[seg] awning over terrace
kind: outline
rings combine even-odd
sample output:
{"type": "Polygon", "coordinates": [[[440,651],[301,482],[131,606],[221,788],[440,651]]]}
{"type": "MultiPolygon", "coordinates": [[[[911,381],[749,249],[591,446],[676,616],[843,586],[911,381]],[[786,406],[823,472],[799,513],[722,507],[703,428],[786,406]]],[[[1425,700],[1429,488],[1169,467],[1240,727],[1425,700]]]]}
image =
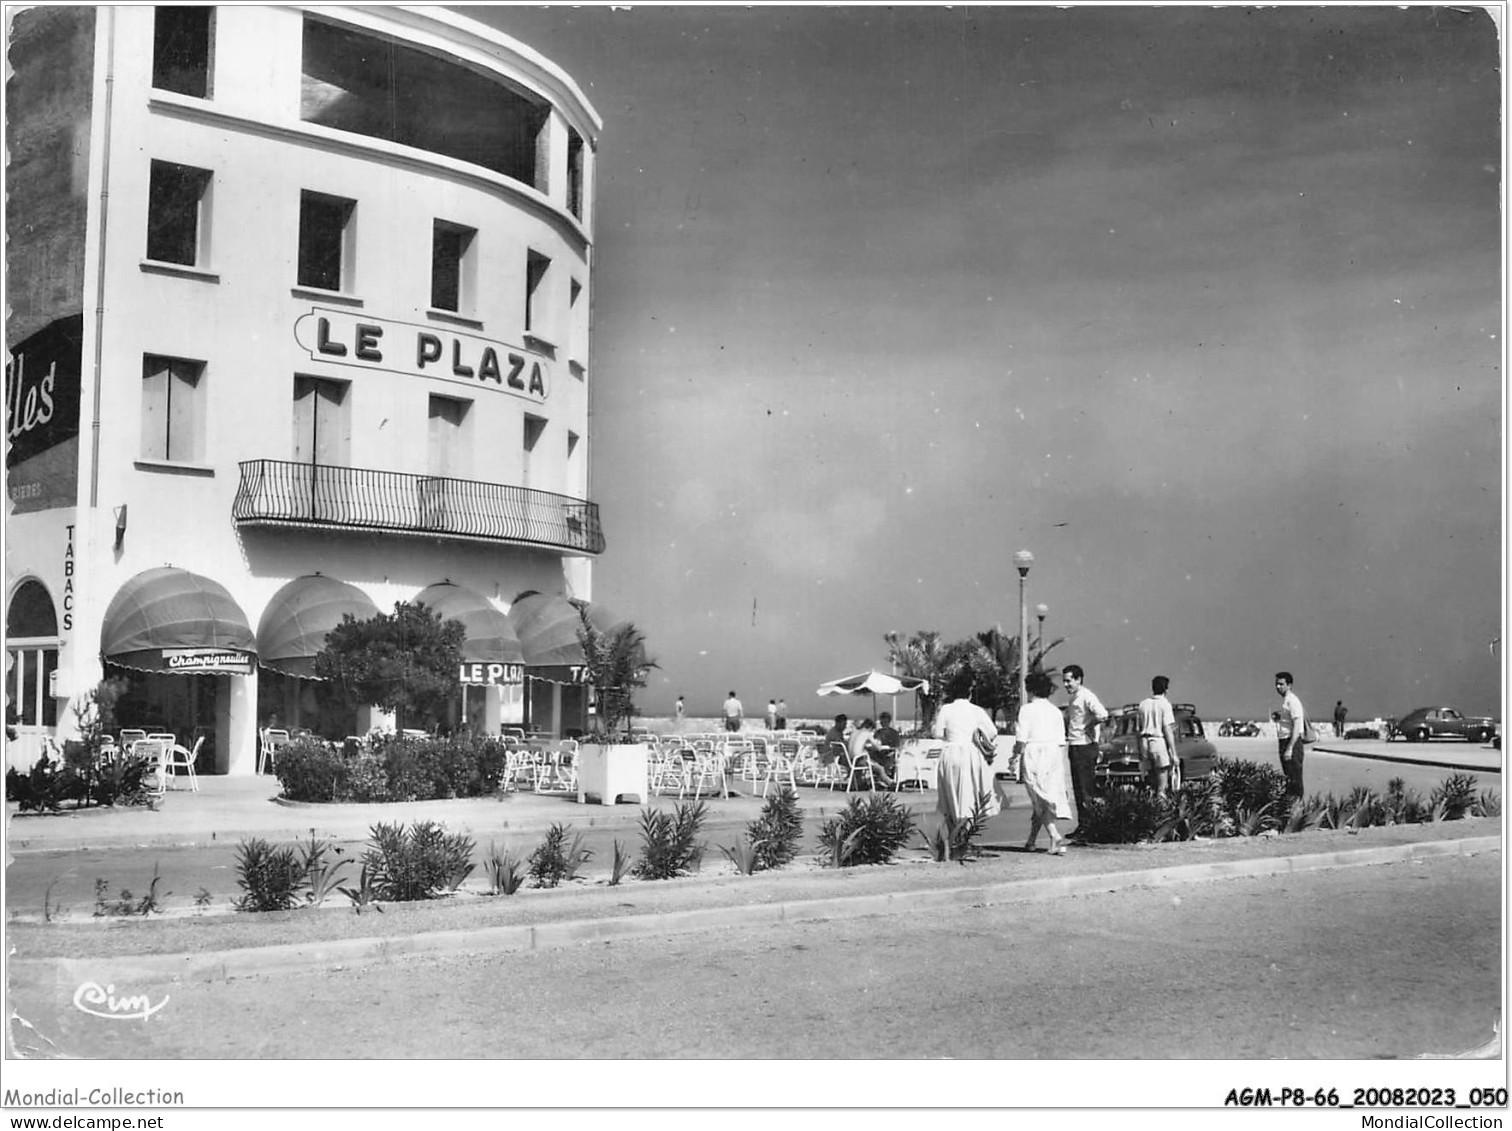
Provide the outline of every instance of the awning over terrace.
{"type": "Polygon", "coordinates": [[[218,583],[180,568],[158,567],[135,575],[122,585],[106,610],[101,633],[101,654],[107,662],[144,671],[174,674],[250,674],[256,661],[256,641],[245,615],[229,592],[218,583]]]}
{"type": "MultiPolygon", "coordinates": [[[[577,604],[563,597],[528,592],[517,598],[510,608],[509,619],[518,635],[524,654],[526,673],[531,678],[560,683],[572,684],[585,682],[585,659],[579,634],[584,621],[577,604]]],[[[596,629],[605,634],[611,633],[631,623],[600,605],[585,603],[586,616],[596,629]]]]}
{"type": "Polygon", "coordinates": [[[324,647],[327,634],[341,623],[347,613],[361,621],[377,615],[377,607],[365,593],[350,584],[317,574],[295,578],[280,589],[270,601],[261,618],[257,632],[258,658],[260,664],[286,674],[306,678],[315,678],[314,658],[324,647]]]}
{"type": "Polygon", "coordinates": [[[467,631],[462,647],[463,666],[459,681],[468,684],[518,684],[522,681],[524,657],[521,641],[511,620],[479,593],[448,581],[432,584],[413,598],[446,619],[457,619],[467,631]]]}

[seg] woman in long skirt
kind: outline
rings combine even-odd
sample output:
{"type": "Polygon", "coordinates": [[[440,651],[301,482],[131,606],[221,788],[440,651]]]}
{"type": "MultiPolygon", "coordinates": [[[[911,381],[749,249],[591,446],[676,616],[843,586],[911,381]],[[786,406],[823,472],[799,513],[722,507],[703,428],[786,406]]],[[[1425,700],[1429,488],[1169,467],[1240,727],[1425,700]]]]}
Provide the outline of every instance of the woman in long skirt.
{"type": "Polygon", "coordinates": [[[973,741],[973,734],[978,731],[995,738],[996,728],[987,712],[969,699],[974,679],[969,671],[964,671],[952,681],[949,691],[950,700],[941,707],[934,724],[934,735],[944,740],[938,773],[937,810],[948,822],[958,823],[978,815],[984,820],[996,815],[1001,808],[993,787],[993,772],[973,741]]]}
{"type": "Polygon", "coordinates": [[[1067,788],[1064,718],[1049,700],[1054,685],[1045,673],[1036,672],[1027,676],[1024,684],[1030,700],[1019,709],[1015,744],[1022,752],[1023,778],[1032,806],[1031,829],[1024,848],[1033,851],[1041,827],[1048,831],[1050,838],[1050,854],[1065,855],[1064,837],[1060,833],[1055,821],[1072,817],[1067,788]]]}

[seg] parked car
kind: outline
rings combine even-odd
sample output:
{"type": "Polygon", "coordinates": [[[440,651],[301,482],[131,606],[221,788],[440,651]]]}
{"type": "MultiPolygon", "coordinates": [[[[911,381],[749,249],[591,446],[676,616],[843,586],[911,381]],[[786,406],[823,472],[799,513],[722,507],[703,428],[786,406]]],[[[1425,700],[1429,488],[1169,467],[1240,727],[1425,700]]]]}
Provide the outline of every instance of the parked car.
{"type": "Polygon", "coordinates": [[[1400,737],[1411,742],[1421,742],[1439,738],[1453,738],[1480,744],[1490,743],[1499,730],[1493,718],[1482,716],[1467,716],[1451,706],[1419,707],[1391,725],[1391,737],[1400,737]]]}
{"type": "MultiPolygon", "coordinates": [[[[1114,785],[1138,785],[1147,781],[1148,767],[1144,765],[1140,748],[1137,705],[1130,704],[1111,712],[1108,723],[1104,724],[1095,771],[1097,788],[1100,792],[1114,785]]],[[[1193,704],[1173,704],[1176,719],[1177,753],[1181,763],[1183,782],[1204,779],[1212,773],[1216,755],[1214,746],[1206,737],[1203,724],[1193,704]]]]}

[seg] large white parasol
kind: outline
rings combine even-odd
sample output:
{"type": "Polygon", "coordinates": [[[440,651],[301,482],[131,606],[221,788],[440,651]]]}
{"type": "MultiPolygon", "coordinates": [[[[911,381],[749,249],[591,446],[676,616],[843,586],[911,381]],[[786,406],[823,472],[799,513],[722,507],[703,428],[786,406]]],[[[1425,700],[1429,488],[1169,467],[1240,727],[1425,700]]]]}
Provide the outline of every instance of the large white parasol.
{"type": "Polygon", "coordinates": [[[919,677],[896,676],[873,670],[824,683],[816,691],[821,696],[850,694],[857,695],[871,694],[873,701],[873,717],[876,717],[876,694],[895,695],[904,691],[922,691],[926,696],[929,692],[929,681],[919,677]]]}

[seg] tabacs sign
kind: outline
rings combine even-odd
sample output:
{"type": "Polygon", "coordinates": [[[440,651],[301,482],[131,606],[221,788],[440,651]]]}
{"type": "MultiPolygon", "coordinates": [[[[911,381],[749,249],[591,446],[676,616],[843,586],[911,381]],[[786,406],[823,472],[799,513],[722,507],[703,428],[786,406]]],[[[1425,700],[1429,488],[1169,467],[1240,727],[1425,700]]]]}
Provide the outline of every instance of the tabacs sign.
{"type": "Polygon", "coordinates": [[[542,355],[517,346],[440,328],[353,315],[347,311],[314,307],[294,323],[294,338],[313,360],[357,368],[374,369],[420,377],[437,378],[492,389],[542,404],[549,395],[550,362],[542,355]]]}

